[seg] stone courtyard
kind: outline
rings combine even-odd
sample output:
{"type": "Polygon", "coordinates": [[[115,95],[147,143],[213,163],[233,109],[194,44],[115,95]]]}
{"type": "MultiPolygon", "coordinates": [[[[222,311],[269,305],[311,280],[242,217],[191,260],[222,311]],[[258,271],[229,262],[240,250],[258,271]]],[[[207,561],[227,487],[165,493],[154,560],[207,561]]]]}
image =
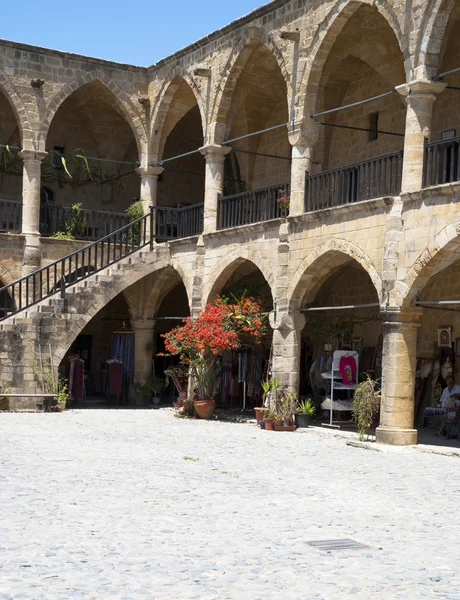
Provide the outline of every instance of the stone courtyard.
{"type": "Polygon", "coordinates": [[[270,598],[283,599],[379,599],[460,598],[458,530],[456,526],[460,494],[458,458],[425,453],[415,448],[373,446],[369,449],[347,445],[346,438],[314,428],[291,434],[261,431],[251,424],[178,420],[169,409],[145,411],[74,410],[59,414],[2,414],[0,550],[0,600],[94,600],[270,598]],[[365,544],[367,549],[325,552],[309,546],[307,542],[346,538],[365,544]]]}

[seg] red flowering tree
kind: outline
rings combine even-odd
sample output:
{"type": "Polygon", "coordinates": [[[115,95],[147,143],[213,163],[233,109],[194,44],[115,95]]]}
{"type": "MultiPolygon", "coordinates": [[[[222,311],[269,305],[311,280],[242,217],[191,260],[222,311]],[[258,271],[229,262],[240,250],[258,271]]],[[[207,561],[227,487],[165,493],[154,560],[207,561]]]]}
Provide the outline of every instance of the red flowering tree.
{"type": "Polygon", "coordinates": [[[234,350],[240,348],[243,338],[248,336],[257,340],[263,335],[265,327],[265,320],[262,310],[261,301],[246,297],[231,302],[223,297],[218,297],[217,300],[207,305],[204,311],[195,319],[189,318],[185,319],[184,324],[163,335],[167,352],[171,355],[179,355],[181,363],[189,367],[189,373],[195,381],[198,399],[203,400],[211,397],[211,385],[216,374],[216,357],[226,350],[234,350]]]}

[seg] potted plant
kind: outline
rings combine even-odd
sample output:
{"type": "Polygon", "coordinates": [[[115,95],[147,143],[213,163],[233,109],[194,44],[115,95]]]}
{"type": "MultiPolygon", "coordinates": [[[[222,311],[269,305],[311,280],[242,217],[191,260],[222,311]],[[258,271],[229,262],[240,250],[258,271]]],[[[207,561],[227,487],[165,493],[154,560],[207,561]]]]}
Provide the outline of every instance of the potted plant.
{"type": "Polygon", "coordinates": [[[55,398],[56,402],[54,409],[55,412],[62,412],[68,407],[69,397],[68,389],[66,381],[62,380],[58,380],[58,389],[57,394],[55,398]]]}
{"type": "Polygon", "coordinates": [[[357,423],[358,432],[360,441],[363,441],[373,427],[380,409],[381,394],[378,390],[378,382],[367,376],[366,380],[358,384],[355,391],[353,401],[354,416],[357,423]]]}
{"type": "Polygon", "coordinates": [[[214,302],[207,305],[204,310],[198,317],[185,319],[184,324],[163,335],[167,352],[171,355],[179,355],[181,364],[187,367],[194,386],[193,400],[196,413],[201,418],[209,418],[214,414],[215,404],[213,393],[215,378],[219,370],[218,356],[227,350],[235,350],[239,348],[243,337],[250,336],[256,338],[262,337],[264,325],[261,302],[244,296],[239,299],[234,298],[233,303],[223,297],[218,297],[214,302]]]}
{"type": "Polygon", "coordinates": [[[297,427],[301,428],[305,428],[309,426],[312,418],[316,412],[316,408],[311,398],[307,398],[299,402],[295,416],[295,420],[297,427]]]}
{"type": "Polygon", "coordinates": [[[263,420],[265,408],[265,405],[267,398],[272,386],[272,381],[268,379],[261,382],[261,386],[263,390],[262,401],[263,406],[254,408],[257,424],[258,424],[263,420]]]}
{"type": "Polygon", "coordinates": [[[264,415],[264,425],[265,423],[264,429],[269,430],[274,430],[274,424],[277,417],[278,416],[274,413],[273,413],[266,409],[264,415]]]}

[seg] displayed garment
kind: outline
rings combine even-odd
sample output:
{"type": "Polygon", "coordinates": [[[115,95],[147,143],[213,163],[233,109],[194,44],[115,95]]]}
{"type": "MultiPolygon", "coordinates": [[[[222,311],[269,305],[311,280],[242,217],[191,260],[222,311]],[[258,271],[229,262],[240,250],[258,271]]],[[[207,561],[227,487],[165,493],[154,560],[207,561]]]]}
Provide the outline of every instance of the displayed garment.
{"type": "Polygon", "coordinates": [[[106,384],[106,396],[116,396],[117,400],[121,398],[123,394],[123,363],[117,359],[111,359],[106,362],[107,367],[106,384]]]}
{"type": "Polygon", "coordinates": [[[77,401],[81,401],[84,396],[84,391],[85,381],[84,375],[85,367],[84,369],[85,361],[74,355],[73,354],[69,362],[68,392],[71,399],[77,401]]]}
{"type": "Polygon", "coordinates": [[[356,372],[357,370],[356,361],[353,356],[343,355],[339,361],[339,370],[342,377],[342,381],[344,385],[353,385],[356,381],[356,372]]]}
{"type": "Polygon", "coordinates": [[[245,352],[240,352],[238,355],[238,383],[244,383],[247,381],[248,363],[248,354],[245,352]]]}
{"type": "Polygon", "coordinates": [[[135,353],[134,355],[135,343],[134,332],[115,332],[112,337],[110,352],[110,357],[118,359],[119,361],[123,363],[123,372],[126,377],[132,379],[134,376],[134,365],[135,353]]]}

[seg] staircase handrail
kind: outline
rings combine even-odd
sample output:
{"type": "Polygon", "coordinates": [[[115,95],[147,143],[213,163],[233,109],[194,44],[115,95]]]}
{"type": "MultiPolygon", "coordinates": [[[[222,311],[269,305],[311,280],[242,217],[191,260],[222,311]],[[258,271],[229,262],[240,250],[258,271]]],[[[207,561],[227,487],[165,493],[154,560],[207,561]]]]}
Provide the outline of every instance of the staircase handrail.
{"type": "Polygon", "coordinates": [[[65,289],[115,263],[150,243],[150,251],[153,251],[154,233],[154,209],[152,205],[148,213],[113,232],[47,265],[36,270],[5,286],[0,289],[0,321],[21,311],[56,294],[60,290],[60,298],[65,299],[65,289]],[[90,264],[94,248],[95,267],[90,264]],[[58,274],[60,274],[60,288],[55,287],[58,281],[58,274]],[[11,309],[6,305],[9,299],[12,303],[11,309]],[[75,267],[75,273],[71,272],[73,262],[75,267]],[[14,307],[16,300],[19,304],[19,308],[14,307]],[[31,289],[32,287],[32,300],[29,299],[31,289]],[[107,253],[104,261],[104,252],[105,248],[107,253]],[[113,239],[113,251],[110,245],[113,239]],[[69,268],[66,274],[66,262],[69,268]],[[100,266],[97,265],[100,257],[100,266]],[[87,256],[88,262],[84,264],[87,256]],[[52,281],[54,285],[50,288],[52,281]]]}

